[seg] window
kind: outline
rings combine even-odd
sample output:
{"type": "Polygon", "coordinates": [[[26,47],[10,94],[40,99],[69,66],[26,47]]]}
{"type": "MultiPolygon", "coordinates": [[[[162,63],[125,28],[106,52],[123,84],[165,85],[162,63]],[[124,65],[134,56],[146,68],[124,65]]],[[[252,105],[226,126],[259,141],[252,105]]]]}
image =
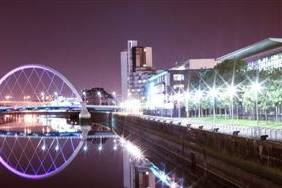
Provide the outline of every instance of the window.
{"type": "Polygon", "coordinates": [[[173,80],[176,81],[183,81],[184,79],[184,75],[182,74],[173,74],[173,80]]]}
{"type": "Polygon", "coordinates": [[[184,88],[184,84],[175,84],[174,86],[173,84],[173,89],[176,90],[183,90],[184,88]]]}

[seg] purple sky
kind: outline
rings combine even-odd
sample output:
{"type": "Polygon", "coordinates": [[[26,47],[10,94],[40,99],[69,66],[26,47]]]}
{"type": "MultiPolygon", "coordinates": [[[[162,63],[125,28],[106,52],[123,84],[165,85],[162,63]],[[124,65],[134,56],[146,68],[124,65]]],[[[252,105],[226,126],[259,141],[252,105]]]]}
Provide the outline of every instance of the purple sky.
{"type": "Polygon", "coordinates": [[[45,64],[53,67],[64,74],[79,89],[87,87],[104,87],[110,92],[114,90],[120,90],[120,51],[126,48],[127,39],[135,39],[145,46],[153,46],[153,62],[156,68],[166,68],[172,66],[175,61],[180,61],[190,58],[214,58],[249,44],[268,37],[282,37],[282,1],[260,0],[250,0],[247,4],[244,0],[230,1],[219,1],[203,0],[184,2],[186,1],[146,1],[121,1],[117,0],[109,1],[72,0],[44,1],[23,1],[1,0],[0,5],[0,76],[17,66],[30,63],[45,64]]]}

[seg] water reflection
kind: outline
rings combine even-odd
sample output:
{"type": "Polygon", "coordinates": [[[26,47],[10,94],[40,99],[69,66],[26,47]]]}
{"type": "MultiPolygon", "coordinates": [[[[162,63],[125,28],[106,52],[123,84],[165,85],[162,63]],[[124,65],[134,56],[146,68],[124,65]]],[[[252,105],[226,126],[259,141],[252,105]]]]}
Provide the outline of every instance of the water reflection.
{"type": "MultiPolygon", "coordinates": [[[[166,186],[181,187],[179,183],[162,171],[145,157],[143,151],[136,145],[122,137],[113,133],[111,129],[94,123],[90,126],[79,126],[77,119],[63,118],[58,118],[54,116],[40,116],[27,114],[18,116],[6,115],[0,118],[0,163],[11,172],[19,176],[30,179],[43,179],[65,171],[66,167],[77,160],[77,156],[82,155],[93,156],[85,160],[80,160],[81,165],[86,161],[90,164],[95,158],[97,161],[97,153],[101,158],[102,154],[108,155],[102,158],[105,162],[108,158],[117,163],[114,165],[122,164],[122,171],[119,172],[119,178],[122,174],[123,181],[119,181],[119,186],[115,185],[114,187],[132,187],[134,183],[131,180],[134,175],[142,176],[142,185],[147,186],[160,183],[166,186]],[[122,160],[118,161],[116,157],[113,153],[122,154],[122,160]],[[136,175],[132,174],[133,169],[136,175]],[[96,154],[92,155],[93,151],[96,154]],[[157,181],[154,180],[157,176],[157,181]]],[[[102,167],[90,170],[84,166],[83,169],[87,172],[95,173],[95,170],[99,172],[109,168],[116,168],[114,167],[102,167]]],[[[77,176],[83,176],[81,173],[77,176]]],[[[110,176],[109,179],[114,178],[110,176]]]]}
{"type": "Polygon", "coordinates": [[[51,176],[63,170],[76,156],[83,145],[84,142],[82,137],[83,133],[81,127],[67,124],[66,119],[57,118],[51,117],[47,118],[43,116],[37,116],[28,114],[21,116],[16,116],[6,115],[3,117],[4,121],[0,127],[1,132],[0,137],[0,162],[9,170],[15,174],[25,178],[38,179],[51,176]]]}

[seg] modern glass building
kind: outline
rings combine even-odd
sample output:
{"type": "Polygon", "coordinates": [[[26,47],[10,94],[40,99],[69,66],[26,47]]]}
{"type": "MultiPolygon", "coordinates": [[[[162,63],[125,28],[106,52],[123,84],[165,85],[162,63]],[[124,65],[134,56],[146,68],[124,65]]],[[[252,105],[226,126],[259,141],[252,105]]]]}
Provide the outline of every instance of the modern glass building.
{"type": "Polygon", "coordinates": [[[220,63],[226,60],[230,60],[239,59],[244,61],[248,63],[248,68],[251,69],[265,70],[269,70],[277,68],[282,68],[282,38],[268,38],[250,45],[227,54],[221,57],[217,58],[217,62],[220,63]]]}

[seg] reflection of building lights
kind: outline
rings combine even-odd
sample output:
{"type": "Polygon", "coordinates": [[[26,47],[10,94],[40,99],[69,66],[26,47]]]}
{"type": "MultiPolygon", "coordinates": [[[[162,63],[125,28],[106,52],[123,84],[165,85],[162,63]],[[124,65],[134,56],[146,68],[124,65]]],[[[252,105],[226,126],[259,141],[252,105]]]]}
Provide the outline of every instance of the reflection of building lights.
{"type": "Polygon", "coordinates": [[[24,122],[27,123],[32,123],[36,122],[37,118],[31,114],[25,114],[23,117],[24,122]]]}
{"type": "Polygon", "coordinates": [[[152,173],[158,178],[159,178],[161,182],[168,186],[172,185],[171,184],[171,178],[167,175],[166,175],[164,171],[162,171],[156,166],[152,164],[153,165],[149,168],[152,173]]]}
{"type": "Polygon", "coordinates": [[[59,149],[59,145],[56,145],[55,150],[56,151],[60,150],[59,149]]]}
{"type": "Polygon", "coordinates": [[[84,151],[87,151],[88,149],[88,147],[86,143],[83,148],[84,151]]]}
{"type": "Polygon", "coordinates": [[[115,144],[113,148],[115,150],[117,150],[117,145],[115,144]]]}
{"type": "Polygon", "coordinates": [[[28,96],[24,96],[23,98],[24,100],[28,100],[32,97],[28,96]]]}
{"type": "Polygon", "coordinates": [[[172,181],[171,186],[170,184],[170,188],[178,188],[178,186],[176,182],[172,181]]]}
{"type": "Polygon", "coordinates": [[[100,151],[102,151],[103,147],[102,148],[102,144],[99,144],[98,149],[100,151]]]}
{"type": "Polygon", "coordinates": [[[129,154],[133,156],[134,158],[139,160],[144,158],[143,154],[139,147],[135,145],[129,141],[126,140],[122,137],[120,137],[119,141],[121,146],[125,148],[129,154]]]}
{"type": "Polygon", "coordinates": [[[46,149],[46,145],[44,143],[41,148],[44,152],[46,149]]]}
{"type": "Polygon", "coordinates": [[[126,141],[122,136],[120,139],[120,143],[122,147],[125,145],[126,141]]]}
{"type": "Polygon", "coordinates": [[[128,152],[136,159],[138,159],[138,160],[143,158],[143,154],[141,150],[135,145],[128,141],[127,141],[125,146],[128,152]]]}

